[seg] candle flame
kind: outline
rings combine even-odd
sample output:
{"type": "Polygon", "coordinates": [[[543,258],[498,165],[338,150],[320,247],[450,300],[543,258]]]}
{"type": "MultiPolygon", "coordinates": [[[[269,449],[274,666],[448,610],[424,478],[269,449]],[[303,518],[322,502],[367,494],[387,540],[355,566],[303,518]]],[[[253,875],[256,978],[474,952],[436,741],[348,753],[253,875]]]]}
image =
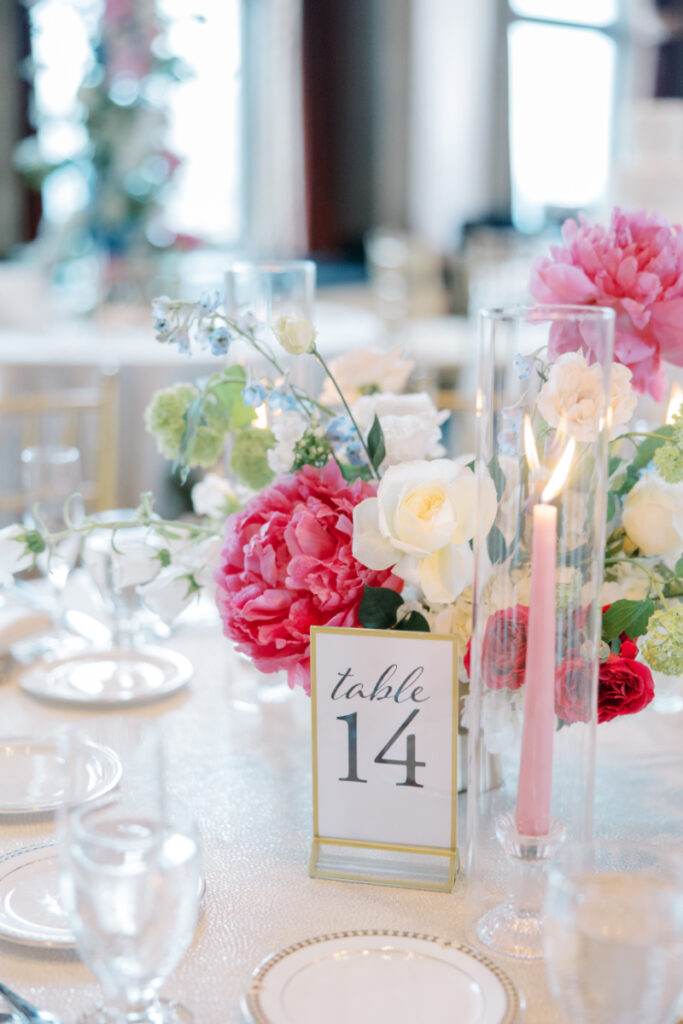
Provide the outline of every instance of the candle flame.
{"type": "Polygon", "coordinates": [[[525,454],[530,472],[539,469],[540,465],[534,434],[529,415],[527,413],[524,418],[523,433],[525,454]]]}
{"type": "Polygon", "coordinates": [[[667,424],[672,424],[676,415],[680,413],[683,405],[683,388],[675,381],[672,386],[669,400],[665,422],[667,424]]]}
{"type": "Polygon", "coordinates": [[[552,500],[560,490],[567,478],[575,450],[575,441],[571,437],[564,451],[541,494],[541,501],[546,503],[552,500]]]}

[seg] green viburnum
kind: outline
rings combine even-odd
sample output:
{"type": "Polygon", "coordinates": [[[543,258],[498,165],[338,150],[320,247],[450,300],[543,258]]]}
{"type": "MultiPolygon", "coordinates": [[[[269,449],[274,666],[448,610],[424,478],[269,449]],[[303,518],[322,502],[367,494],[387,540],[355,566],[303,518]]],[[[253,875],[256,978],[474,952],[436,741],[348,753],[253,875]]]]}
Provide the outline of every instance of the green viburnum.
{"type": "Polygon", "coordinates": [[[260,490],[271,483],[275,475],[267,463],[267,451],[275,445],[275,437],[270,430],[253,427],[249,427],[240,431],[235,438],[231,458],[231,468],[245,484],[255,490],[260,490]]]}
{"type": "Polygon", "coordinates": [[[655,452],[653,460],[661,476],[669,483],[676,483],[683,482],[683,416],[679,413],[673,418],[673,434],[670,440],[659,447],[655,452]]]}
{"type": "Polygon", "coordinates": [[[190,383],[180,383],[170,388],[157,391],[153,396],[144,413],[146,429],[155,436],[160,454],[169,459],[177,458],[181,439],[186,427],[185,414],[190,404],[197,394],[197,389],[190,383]]]}
{"type": "Polygon", "coordinates": [[[225,441],[224,432],[215,430],[208,426],[199,426],[187,456],[187,462],[189,466],[199,466],[203,468],[209,468],[215,465],[221,456],[225,441]]]}
{"type": "Polygon", "coordinates": [[[639,642],[640,651],[645,661],[653,670],[669,675],[683,675],[683,603],[653,612],[648,623],[648,632],[639,642]]]}
{"type": "Polygon", "coordinates": [[[298,470],[307,464],[318,467],[325,466],[331,455],[332,449],[322,426],[307,428],[302,437],[296,443],[295,448],[294,469],[298,470]]]}

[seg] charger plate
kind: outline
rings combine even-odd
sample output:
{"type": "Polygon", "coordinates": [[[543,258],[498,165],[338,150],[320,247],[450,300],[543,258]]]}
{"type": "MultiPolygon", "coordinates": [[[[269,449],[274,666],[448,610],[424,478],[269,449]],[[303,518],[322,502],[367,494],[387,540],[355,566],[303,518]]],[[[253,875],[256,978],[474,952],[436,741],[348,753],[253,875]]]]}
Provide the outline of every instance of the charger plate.
{"type": "Polygon", "coordinates": [[[520,1024],[523,1009],[521,997],[507,974],[478,951],[428,935],[407,932],[371,930],[334,933],[296,943],[272,955],[257,968],[242,1001],[242,1010],[250,1024],[335,1024],[375,1024],[379,1021],[406,1024],[429,1020],[430,1024],[520,1024]]]}
{"type": "Polygon", "coordinates": [[[114,648],[98,651],[86,651],[66,657],[38,661],[19,675],[19,686],[34,697],[53,702],[105,707],[140,705],[168,696],[188,684],[194,669],[189,659],[177,652],[161,647],[148,646],[140,648],[114,648]]]}
{"type": "MultiPolygon", "coordinates": [[[[21,815],[55,810],[63,801],[62,763],[56,739],[25,736],[27,737],[0,737],[0,815],[21,815]]],[[[116,786],[121,776],[121,763],[114,750],[97,744],[83,742],[80,747],[79,777],[81,781],[80,790],[74,797],[78,802],[97,798],[116,786]]]]}
{"type": "MultiPolygon", "coordinates": [[[[75,940],[69,925],[67,915],[60,902],[59,865],[57,850],[53,841],[14,851],[0,858],[0,938],[20,945],[38,948],[59,948],[70,949],[75,947],[75,940]]],[[[205,879],[201,877],[198,883],[198,900],[202,899],[205,889],[205,879]]]]}
{"type": "Polygon", "coordinates": [[[59,901],[58,864],[54,842],[13,852],[0,860],[0,937],[22,945],[43,948],[71,948],[74,944],[74,938],[68,926],[66,915],[59,901]]]}

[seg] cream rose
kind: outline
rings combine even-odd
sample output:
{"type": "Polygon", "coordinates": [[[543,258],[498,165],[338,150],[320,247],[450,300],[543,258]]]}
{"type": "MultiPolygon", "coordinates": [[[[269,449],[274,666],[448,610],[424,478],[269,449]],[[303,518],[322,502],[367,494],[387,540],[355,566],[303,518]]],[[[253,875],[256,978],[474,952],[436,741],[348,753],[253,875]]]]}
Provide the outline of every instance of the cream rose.
{"type": "MultiPolygon", "coordinates": [[[[590,442],[596,439],[603,405],[602,369],[599,364],[588,365],[583,354],[576,352],[568,352],[560,356],[551,368],[549,378],[543,386],[538,397],[538,410],[551,427],[558,427],[561,422],[576,441],[590,442]]],[[[609,407],[611,411],[611,425],[613,429],[628,422],[635,408],[637,399],[631,385],[631,371],[621,364],[613,363],[611,370],[611,389],[609,407]]]]}
{"type": "Polygon", "coordinates": [[[427,393],[422,392],[408,395],[376,394],[363,396],[351,407],[354,417],[362,434],[367,437],[376,414],[381,425],[385,441],[386,455],[382,463],[381,470],[400,463],[424,458],[435,459],[445,454],[445,449],[441,443],[441,426],[450,415],[448,411],[438,411],[427,393]]]}
{"type": "Polygon", "coordinates": [[[315,347],[316,331],[314,325],[306,318],[294,318],[286,316],[280,316],[272,327],[274,333],[281,346],[289,353],[295,355],[312,352],[315,347]]]}
{"type": "MultiPolygon", "coordinates": [[[[400,346],[388,351],[383,351],[372,348],[361,348],[352,350],[332,359],[330,363],[330,369],[348,403],[353,404],[364,394],[376,391],[398,393],[405,387],[407,380],[415,365],[414,361],[402,359],[403,351],[400,346]]],[[[320,398],[321,403],[328,405],[339,405],[339,397],[330,380],[326,379],[320,398]]]]}
{"type": "Polygon", "coordinates": [[[622,520],[628,536],[644,555],[671,555],[683,549],[683,484],[669,484],[657,472],[649,471],[644,474],[628,494],[624,502],[622,520]]]}
{"type": "Polygon", "coordinates": [[[380,482],[376,498],[365,499],[354,510],[353,554],[362,564],[376,570],[394,567],[393,572],[408,582],[420,586],[428,602],[443,604],[450,602],[472,581],[473,559],[468,542],[473,538],[478,519],[488,529],[494,520],[496,508],[496,491],[490,476],[485,478],[481,489],[482,507],[477,508],[478,482],[473,471],[460,464],[447,460],[408,462],[389,468],[380,482]]]}

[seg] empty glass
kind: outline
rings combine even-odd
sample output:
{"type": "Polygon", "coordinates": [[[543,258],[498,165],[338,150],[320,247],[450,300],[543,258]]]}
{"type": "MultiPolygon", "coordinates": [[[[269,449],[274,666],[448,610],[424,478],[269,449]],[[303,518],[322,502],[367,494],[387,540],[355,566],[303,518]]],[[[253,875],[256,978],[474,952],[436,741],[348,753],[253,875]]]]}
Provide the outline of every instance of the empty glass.
{"type": "Polygon", "coordinates": [[[227,316],[239,320],[246,316],[252,317],[258,325],[272,325],[281,315],[297,319],[312,319],[315,293],[316,273],[315,263],[307,260],[289,260],[285,261],[249,262],[245,261],[230,263],[226,269],[225,302],[227,316]]]}
{"type": "Polygon", "coordinates": [[[108,1005],[82,1016],[79,1024],[184,1024],[194,1018],[184,1006],[160,999],[157,991],[190,946],[197,921],[201,882],[199,844],[194,826],[186,813],[171,802],[166,788],[163,752],[159,731],[152,722],[117,719],[87,727],[71,727],[62,735],[67,801],[59,816],[61,895],[80,957],[99,979],[108,1005]],[[86,731],[89,742],[100,742],[116,752],[122,762],[122,779],[118,789],[99,800],[81,804],[68,801],[78,781],[77,751],[86,731]]]}
{"type": "MultiPolygon", "coordinates": [[[[24,448],[21,453],[21,472],[25,506],[24,523],[31,528],[42,525],[52,534],[66,530],[65,511],[67,507],[71,522],[77,522],[83,518],[84,512],[81,490],[82,482],[79,450],[74,446],[47,445],[24,448]]],[[[79,536],[73,534],[59,541],[49,557],[46,553],[38,557],[38,566],[48,579],[56,594],[60,595],[77,560],[80,544],[79,536]]]]}
{"type": "Polygon", "coordinates": [[[558,855],[550,868],[545,907],[544,951],[550,988],[567,1024],[673,1024],[677,1001],[683,993],[683,858],[635,841],[611,842],[607,841],[567,848],[558,855]]]}

